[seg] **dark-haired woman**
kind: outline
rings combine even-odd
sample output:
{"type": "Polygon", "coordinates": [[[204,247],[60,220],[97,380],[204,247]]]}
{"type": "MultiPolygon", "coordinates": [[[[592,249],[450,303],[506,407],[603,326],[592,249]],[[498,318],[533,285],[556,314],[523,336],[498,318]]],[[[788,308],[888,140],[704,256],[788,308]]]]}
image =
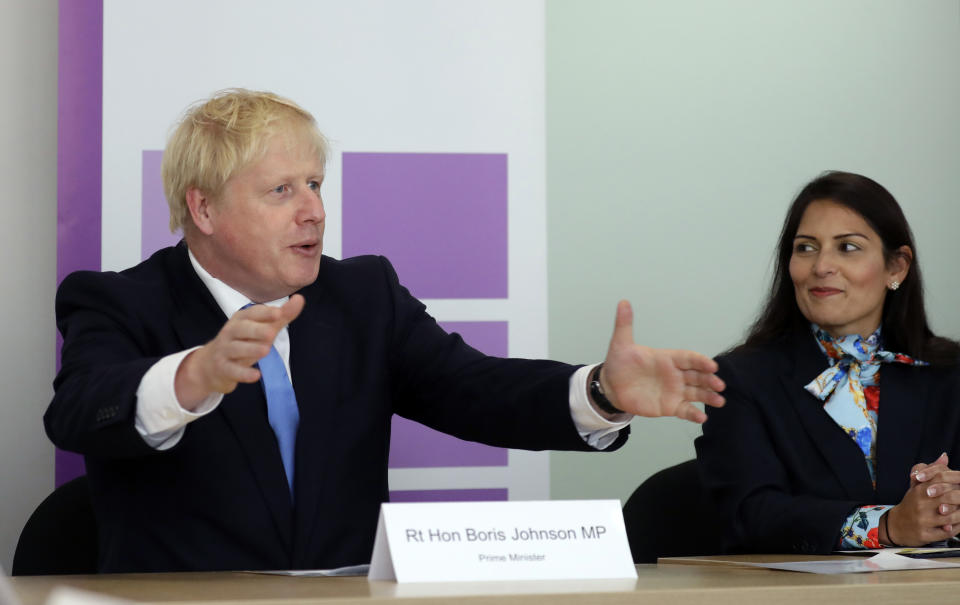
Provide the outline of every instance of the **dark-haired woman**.
{"type": "Polygon", "coordinates": [[[897,202],[886,189],[866,176],[831,171],[809,183],[793,202],[781,233],[772,288],[765,307],[743,344],[718,358],[720,377],[727,383],[725,408],[712,409],[696,444],[702,477],[713,495],[725,525],[724,546],[728,552],[783,552],[828,553],[836,549],[923,545],[953,537],[960,531],[960,473],[949,468],[960,459],[960,344],[934,335],[927,324],[920,268],[910,228],[897,202]]]}

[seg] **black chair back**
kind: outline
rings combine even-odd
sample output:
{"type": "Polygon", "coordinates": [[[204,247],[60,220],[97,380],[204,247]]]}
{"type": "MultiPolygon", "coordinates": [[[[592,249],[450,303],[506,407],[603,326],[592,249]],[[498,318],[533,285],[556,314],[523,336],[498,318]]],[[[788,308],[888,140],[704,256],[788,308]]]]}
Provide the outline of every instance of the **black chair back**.
{"type": "Polygon", "coordinates": [[[635,563],[655,563],[659,557],[709,555],[721,553],[721,534],[719,518],[709,494],[704,488],[700,478],[696,460],[693,459],[659,471],[642,483],[633,493],[623,508],[623,512],[628,539],[635,563]]]}
{"type": "Polygon", "coordinates": [[[98,545],[96,523],[91,501],[87,476],[80,476],[58,487],[40,504],[30,517],[22,531],[15,551],[12,568],[12,575],[90,574],[97,572],[98,545]]]}

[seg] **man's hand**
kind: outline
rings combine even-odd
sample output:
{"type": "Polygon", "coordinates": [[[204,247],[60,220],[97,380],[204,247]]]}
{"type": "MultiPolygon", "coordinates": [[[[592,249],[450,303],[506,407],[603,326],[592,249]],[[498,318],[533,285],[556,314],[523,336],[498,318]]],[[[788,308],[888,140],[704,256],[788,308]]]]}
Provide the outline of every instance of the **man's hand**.
{"type": "Polygon", "coordinates": [[[719,369],[713,360],[694,351],[657,349],[635,344],[633,338],[633,314],[629,301],[623,300],[618,304],[614,331],[600,377],[601,385],[606,396],[616,408],[631,414],[650,417],[673,416],[699,423],[706,421],[706,414],[692,404],[699,401],[715,407],[723,406],[724,398],[718,394],[724,387],[723,381],[713,374],[719,369]]]}
{"type": "Polygon", "coordinates": [[[239,383],[252,383],[259,380],[261,372],[252,366],[268,354],[278,332],[298,316],[304,307],[305,301],[302,295],[295,294],[281,307],[255,305],[239,311],[229,319],[214,339],[202,347],[190,353],[179,366],[175,379],[175,390],[178,401],[184,409],[193,410],[209,396],[214,393],[231,393],[239,383]]]}

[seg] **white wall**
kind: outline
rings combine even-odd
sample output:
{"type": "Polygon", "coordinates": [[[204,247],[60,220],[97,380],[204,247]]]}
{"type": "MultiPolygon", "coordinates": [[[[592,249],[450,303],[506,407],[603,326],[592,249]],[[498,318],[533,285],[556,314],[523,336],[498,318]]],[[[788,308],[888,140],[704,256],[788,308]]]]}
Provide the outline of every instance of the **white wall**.
{"type": "MultiPolygon", "coordinates": [[[[553,358],[582,362],[602,359],[612,326],[616,300],[629,297],[635,306],[635,338],[650,346],[694,348],[712,356],[739,342],[768,289],[770,261],[787,207],[802,185],[826,168],[866,173],[887,187],[900,202],[914,230],[926,282],[928,310],[935,331],[960,338],[960,237],[960,0],[599,0],[592,2],[551,0],[547,5],[548,238],[550,353],[553,358]]],[[[633,438],[620,452],[602,456],[554,453],[551,459],[553,497],[626,497],[650,473],[693,456],[698,426],[676,420],[635,420],[633,438]]]]}
{"type": "Polygon", "coordinates": [[[53,488],[53,448],[42,430],[42,415],[52,395],[51,381],[54,375],[55,328],[52,314],[56,275],[56,169],[57,83],[57,0],[1,0],[0,11],[0,80],[3,90],[0,100],[0,172],[3,235],[0,239],[0,256],[5,262],[2,270],[3,292],[0,303],[3,346],[0,350],[0,458],[4,462],[0,474],[0,564],[9,572],[16,541],[28,515],[53,488]]]}

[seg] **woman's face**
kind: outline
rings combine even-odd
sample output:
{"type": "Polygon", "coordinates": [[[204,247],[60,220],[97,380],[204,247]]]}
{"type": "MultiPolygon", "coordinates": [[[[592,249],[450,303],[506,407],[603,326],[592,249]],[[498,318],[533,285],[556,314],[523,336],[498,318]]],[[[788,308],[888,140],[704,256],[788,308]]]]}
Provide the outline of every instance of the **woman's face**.
{"type": "Polygon", "coordinates": [[[857,212],[829,200],[816,200],[809,205],[803,215],[794,238],[789,270],[799,308],[806,319],[817,324],[835,338],[855,333],[867,337],[879,327],[888,285],[895,281],[903,282],[909,268],[909,260],[913,257],[908,247],[904,245],[890,267],[885,261],[881,238],[857,212]]]}

